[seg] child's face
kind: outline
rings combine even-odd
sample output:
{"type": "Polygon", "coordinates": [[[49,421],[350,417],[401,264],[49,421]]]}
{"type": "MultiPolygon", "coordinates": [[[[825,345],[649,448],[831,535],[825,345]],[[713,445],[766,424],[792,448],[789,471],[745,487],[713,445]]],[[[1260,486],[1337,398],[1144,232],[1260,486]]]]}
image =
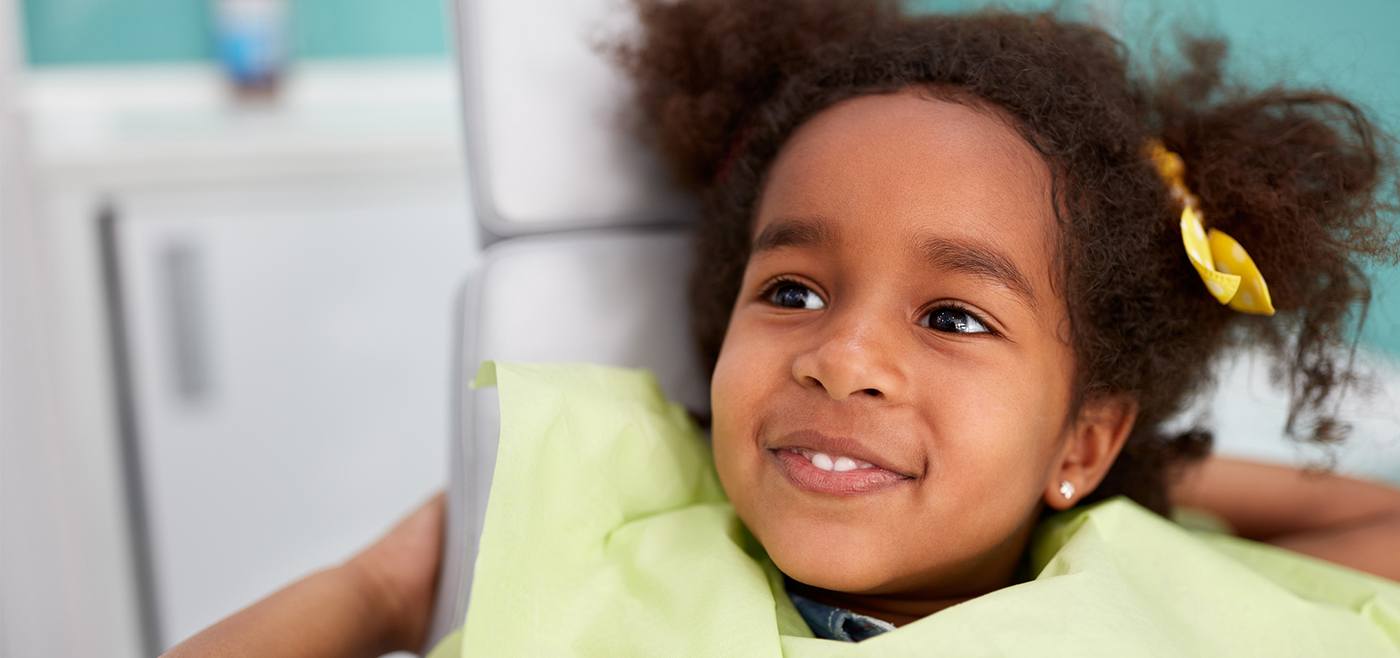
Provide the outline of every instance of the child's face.
{"type": "Polygon", "coordinates": [[[859,97],[834,105],[806,122],[788,141],[769,172],[751,235],[756,240],[713,378],[714,446],[719,476],[738,513],[786,575],[811,586],[844,592],[957,594],[984,591],[1012,574],[1043,499],[1050,500],[1064,472],[1073,365],[1064,302],[1051,285],[1054,226],[1048,167],[1030,145],[992,111],[903,93],[859,97]]]}

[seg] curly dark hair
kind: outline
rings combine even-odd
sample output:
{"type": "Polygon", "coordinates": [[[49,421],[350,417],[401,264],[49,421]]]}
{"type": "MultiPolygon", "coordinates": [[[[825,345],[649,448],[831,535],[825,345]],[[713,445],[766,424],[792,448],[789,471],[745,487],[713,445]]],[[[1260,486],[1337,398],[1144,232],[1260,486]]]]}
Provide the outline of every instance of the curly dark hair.
{"type": "Polygon", "coordinates": [[[919,86],[956,103],[968,96],[1003,109],[1050,166],[1058,227],[1055,285],[1069,311],[1076,405],[1097,395],[1128,393],[1140,404],[1137,421],[1118,459],[1091,499],[1123,494],[1160,513],[1169,507],[1166,491],[1175,467],[1209,453],[1209,430],[1168,431],[1165,425],[1211,386],[1217,356],[1237,347],[1260,346],[1273,356],[1278,381],[1291,395],[1287,432],[1294,438],[1332,444],[1347,433],[1331,405],[1357,374],[1350,357],[1370,298],[1366,261],[1395,262],[1397,244],[1390,222],[1394,143],[1355,104],[1325,91],[1272,87],[1255,91],[1229,82],[1223,74],[1225,46],[1219,39],[1182,38],[1178,65],[1149,75],[1133,74],[1123,45],[1101,29],[1050,15],[991,11],[954,15],[912,15],[886,0],[634,0],[643,30],[613,52],[634,80],[646,130],[678,179],[702,202],[691,294],[693,330],[707,371],[712,373],[747,261],[751,223],[766,171],[789,135],[810,116],[843,99],[919,86]],[[1180,155],[1207,221],[1241,240],[1266,276],[1278,315],[1262,318],[1232,311],[1209,297],[1184,254],[1178,222],[1180,210],[1145,154],[1144,144],[1153,137],[1180,155]]]}

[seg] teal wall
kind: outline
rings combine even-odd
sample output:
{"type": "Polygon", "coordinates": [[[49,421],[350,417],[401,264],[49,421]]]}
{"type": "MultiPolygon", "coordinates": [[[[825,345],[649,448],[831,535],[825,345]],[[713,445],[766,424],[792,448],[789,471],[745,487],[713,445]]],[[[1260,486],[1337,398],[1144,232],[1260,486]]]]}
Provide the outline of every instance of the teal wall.
{"type": "MultiPolygon", "coordinates": [[[[164,62],[209,59],[212,55],[212,0],[23,0],[28,62],[37,66],[71,64],[164,62]]],[[[291,32],[293,50],[297,57],[322,58],[374,56],[442,56],[450,49],[444,0],[291,0],[292,15],[291,32]]]]}

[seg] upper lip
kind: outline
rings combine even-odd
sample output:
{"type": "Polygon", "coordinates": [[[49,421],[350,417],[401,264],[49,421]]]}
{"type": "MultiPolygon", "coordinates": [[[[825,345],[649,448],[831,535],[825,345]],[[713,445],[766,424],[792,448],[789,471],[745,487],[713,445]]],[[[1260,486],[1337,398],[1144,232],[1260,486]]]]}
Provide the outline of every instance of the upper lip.
{"type": "Polygon", "coordinates": [[[852,437],[842,436],[830,436],[815,430],[807,429],[793,432],[782,436],[775,440],[767,448],[771,450],[778,450],[794,448],[804,448],[834,456],[845,456],[872,464],[877,467],[911,478],[916,476],[894,465],[862,442],[852,437]]]}

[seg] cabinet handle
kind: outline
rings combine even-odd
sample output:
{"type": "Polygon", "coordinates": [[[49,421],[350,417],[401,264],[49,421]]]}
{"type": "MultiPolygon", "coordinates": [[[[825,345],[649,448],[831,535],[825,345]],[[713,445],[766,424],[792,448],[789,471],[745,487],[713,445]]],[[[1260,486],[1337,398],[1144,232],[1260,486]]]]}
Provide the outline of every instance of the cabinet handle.
{"type": "Polygon", "coordinates": [[[170,347],[169,361],[175,396],[188,405],[198,405],[206,400],[212,388],[206,313],[205,261],[199,247],[189,240],[175,240],[165,245],[159,254],[161,277],[167,310],[166,319],[168,343],[170,347]]]}

